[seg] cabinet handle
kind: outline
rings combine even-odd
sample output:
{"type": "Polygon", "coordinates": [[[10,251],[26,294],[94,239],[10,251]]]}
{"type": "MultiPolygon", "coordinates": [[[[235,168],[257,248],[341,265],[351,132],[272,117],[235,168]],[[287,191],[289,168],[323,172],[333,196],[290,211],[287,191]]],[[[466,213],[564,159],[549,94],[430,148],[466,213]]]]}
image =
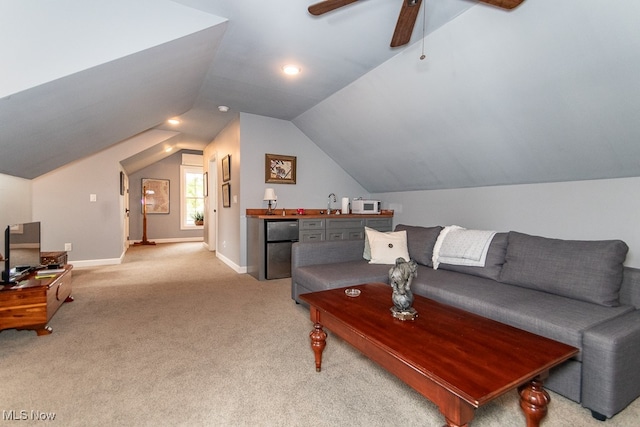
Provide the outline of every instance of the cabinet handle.
{"type": "Polygon", "coordinates": [[[56,290],[56,300],[61,301],[60,296],[60,292],[61,288],[64,284],[64,282],[60,282],[57,287],[56,290]]]}

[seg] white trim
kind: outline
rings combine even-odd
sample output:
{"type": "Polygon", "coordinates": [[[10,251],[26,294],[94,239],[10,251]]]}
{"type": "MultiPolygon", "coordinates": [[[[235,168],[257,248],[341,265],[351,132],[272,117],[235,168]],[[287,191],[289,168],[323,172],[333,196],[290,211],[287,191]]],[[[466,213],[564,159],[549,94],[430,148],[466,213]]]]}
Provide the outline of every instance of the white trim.
{"type": "MultiPolygon", "coordinates": [[[[198,173],[202,176],[204,168],[202,166],[192,165],[180,165],[180,230],[203,230],[205,226],[201,225],[194,225],[190,226],[185,224],[187,218],[186,213],[187,215],[185,202],[186,198],[186,182],[185,177],[186,173],[198,173]]],[[[204,206],[205,201],[205,197],[203,195],[201,198],[204,206]]]]}
{"type": "Polygon", "coordinates": [[[241,274],[247,273],[247,266],[243,267],[239,266],[223,255],[218,252],[216,252],[216,257],[222,261],[225,264],[234,270],[236,273],[241,274]]]}
{"type": "MultiPolygon", "coordinates": [[[[161,244],[164,243],[172,243],[189,242],[193,242],[204,241],[203,237],[182,237],[178,238],[173,238],[155,239],[151,239],[153,242],[161,244]]],[[[130,240],[129,243],[133,246],[135,242],[140,241],[138,240],[130,240]]]]}

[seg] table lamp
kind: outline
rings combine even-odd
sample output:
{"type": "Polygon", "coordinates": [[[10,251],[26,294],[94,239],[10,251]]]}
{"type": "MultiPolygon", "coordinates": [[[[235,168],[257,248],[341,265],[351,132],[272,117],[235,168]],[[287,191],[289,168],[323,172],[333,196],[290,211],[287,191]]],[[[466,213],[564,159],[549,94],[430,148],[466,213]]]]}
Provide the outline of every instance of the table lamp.
{"type": "Polygon", "coordinates": [[[277,203],[277,197],[273,188],[266,188],[264,194],[263,200],[268,202],[268,209],[266,213],[268,215],[273,215],[274,213],[273,209],[276,207],[277,203]],[[272,207],[272,203],[273,201],[273,205],[272,207]]]}

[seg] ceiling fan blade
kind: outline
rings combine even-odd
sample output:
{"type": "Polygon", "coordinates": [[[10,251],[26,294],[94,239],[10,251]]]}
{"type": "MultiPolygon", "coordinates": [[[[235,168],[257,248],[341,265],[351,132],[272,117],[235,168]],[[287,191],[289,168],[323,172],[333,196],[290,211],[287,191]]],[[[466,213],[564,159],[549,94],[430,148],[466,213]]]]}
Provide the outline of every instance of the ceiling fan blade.
{"type": "Polygon", "coordinates": [[[408,43],[410,40],[412,33],[420,8],[422,0],[402,0],[402,6],[395,29],[390,46],[395,47],[401,46],[408,43]]]}
{"type": "Polygon", "coordinates": [[[491,4],[491,5],[506,9],[512,9],[520,5],[524,0],[478,0],[484,3],[491,4]]]}
{"type": "Polygon", "coordinates": [[[326,0],[319,3],[309,6],[308,9],[309,13],[316,16],[332,11],[336,9],[358,1],[359,0],[326,0]]]}

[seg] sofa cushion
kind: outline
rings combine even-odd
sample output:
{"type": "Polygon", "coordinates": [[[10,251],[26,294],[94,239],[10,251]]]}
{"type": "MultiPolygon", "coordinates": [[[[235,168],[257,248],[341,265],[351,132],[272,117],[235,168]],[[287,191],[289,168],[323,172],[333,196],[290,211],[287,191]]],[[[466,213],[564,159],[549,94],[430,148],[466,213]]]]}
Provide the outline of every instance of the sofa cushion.
{"type": "Polygon", "coordinates": [[[405,261],[409,261],[409,253],[407,247],[407,238],[406,231],[390,232],[380,232],[371,228],[365,227],[366,240],[368,241],[370,252],[370,258],[369,263],[374,264],[395,264],[396,259],[402,257],[405,261]]]}
{"type": "Polygon", "coordinates": [[[619,306],[619,292],[622,279],[623,265],[629,247],[622,241],[618,240],[590,241],[562,240],[528,235],[513,231],[509,233],[506,260],[500,275],[499,281],[607,306],[619,306]]]}
{"type": "Polygon", "coordinates": [[[358,284],[378,282],[389,283],[388,274],[390,267],[389,265],[375,264],[368,264],[367,260],[362,259],[357,261],[319,265],[313,265],[302,267],[298,267],[295,272],[295,281],[303,286],[307,289],[313,292],[358,284]]]}
{"type": "MultiPolygon", "coordinates": [[[[436,300],[527,331],[551,338],[582,349],[583,331],[634,310],[633,306],[608,307],[518,286],[496,282],[492,280],[444,270],[435,270],[419,266],[418,275],[412,282],[413,293],[436,300]]],[[[428,316],[428,313],[420,313],[421,316],[428,316]]],[[[581,359],[583,354],[578,354],[577,359],[581,359]]]]}
{"type": "Polygon", "coordinates": [[[508,241],[508,233],[502,232],[504,233],[496,233],[493,238],[487,253],[484,267],[456,265],[444,263],[439,263],[439,268],[491,279],[498,281],[499,279],[503,264],[504,264],[508,241]]]}
{"type": "Polygon", "coordinates": [[[407,234],[407,241],[409,254],[410,258],[415,260],[419,264],[431,267],[433,266],[432,262],[433,248],[438,237],[443,227],[439,226],[427,227],[404,225],[405,224],[399,224],[395,227],[395,231],[400,231],[405,230],[407,234]]]}

